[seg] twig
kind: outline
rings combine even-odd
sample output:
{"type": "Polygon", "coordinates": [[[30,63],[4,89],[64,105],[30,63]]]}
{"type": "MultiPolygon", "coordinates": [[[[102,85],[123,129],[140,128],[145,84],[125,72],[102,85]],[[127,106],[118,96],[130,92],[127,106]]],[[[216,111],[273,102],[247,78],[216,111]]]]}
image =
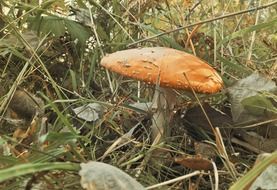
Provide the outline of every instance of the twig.
{"type": "Polygon", "coordinates": [[[216,165],[214,161],[212,161],[213,168],[214,170],[215,184],[215,190],[218,190],[219,181],[219,177],[218,172],[216,165]]]}
{"type": "Polygon", "coordinates": [[[231,142],[241,146],[249,150],[258,154],[265,153],[265,151],[261,150],[260,150],[257,148],[253,146],[246,142],[240,140],[234,137],[232,139],[231,137],[231,142]]]}
{"type": "MultiPolygon", "coordinates": [[[[192,38],[200,27],[201,27],[201,25],[197,25],[197,26],[193,28],[193,29],[189,34],[188,32],[188,37],[185,45],[186,49],[188,47],[189,43],[191,43],[191,47],[193,50],[193,52],[195,52],[192,42],[192,38]]],[[[195,56],[195,53],[194,54],[195,56]]]]}
{"type": "Polygon", "coordinates": [[[189,178],[193,176],[199,175],[203,173],[199,171],[194,171],[194,172],[189,174],[178,177],[171,180],[166,181],[155,185],[150,186],[146,188],[147,190],[156,188],[162,186],[166,185],[182,180],[189,178]]]}
{"type": "Polygon", "coordinates": [[[274,119],[267,119],[269,120],[259,122],[252,124],[244,126],[239,126],[244,124],[242,123],[240,123],[235,126],[234,126],[231,128],[235,127],[236,129],[241,128],[239,129],[244,129],[251,128],[266,124],[271,123],[277,121],[277,118],[272,118],[274,119]]]}
{"type": "Polygon", "coordinates": [[[186,15],[185,20],[188,20],[190,16],[198,6],[198,4],[199,6],[202,0],[200,0],[194,4],[189,10],[189,13],[186,15]]]}
{"type": "Polygon", "coordinates": [[[254,8],[249,9],[228,14],[214,18],[209,19],[184,26],[179,27],[175,29],[164,32],[151,36],[147,38],[142,39],[135,42],[131,43],[126,47],[129,47],[135,45],[139,43],[153,39],[167,34],[176,32],[180,30],[194,26],[201,24],[203,24],[218,20],[234,16],[246,13],[263,9],[270,7],[276,4],[277,4],[277,1],[274,1],[274,2],[264,5],[254,8]]]}

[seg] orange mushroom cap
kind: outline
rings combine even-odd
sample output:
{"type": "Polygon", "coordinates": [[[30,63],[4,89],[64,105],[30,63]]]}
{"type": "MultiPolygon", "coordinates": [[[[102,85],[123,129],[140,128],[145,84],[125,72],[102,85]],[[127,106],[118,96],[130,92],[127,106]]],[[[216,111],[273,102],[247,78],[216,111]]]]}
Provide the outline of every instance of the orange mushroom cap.
{"type": "Polygon", "coordinates": [[[120,51],[107,55],[101,60],[101,65],[110,70],[119,74],[145,82],[149,84],[157,84],[164,87],[179,89],[190,90],[190,85],[196,92],[205,93],[214,93],[219,91],[223,86],[223,82],[221,78],[212,67],[202,60],[190,54],[174,49],[162,47],[150,47],[148,48],[139,48],[120,51]],[[187,78],[190,82],[188,84],[187,78]]]}

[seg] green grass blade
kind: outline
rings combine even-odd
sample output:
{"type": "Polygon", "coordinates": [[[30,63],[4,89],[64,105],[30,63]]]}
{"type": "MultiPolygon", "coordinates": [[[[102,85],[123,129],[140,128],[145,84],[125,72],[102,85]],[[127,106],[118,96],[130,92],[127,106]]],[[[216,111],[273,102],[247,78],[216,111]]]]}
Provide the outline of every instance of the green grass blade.
{"type": "Polygon", "coordinates": [[[274,19],[268,22],[262,23],[248,27],[246,28],[233,33],[232,33],[224,38],[217,46],[218,47],[222,47],[220,46],[226,42],[230,41],[232,39],[243,36],[250,33],[254,31],[257,31],[268,28],[272,28],[276,27],[277,23],[277,18],[274,19]]]}
{"type": "Polygon", "coordinates": [[[229,190],[233,190],[242,189],[246,188],[249,184],[250,183],[265,170],[267,166],[271,164],[273,162],[277,160],[277,152],[273,152],[272,155],[266,158],[259,163],[251,170],[244,176],[238,180],[235,184],[231,186],[229,190]]]}
{"type": "Polygon", "coordinates": [[[54,162],[53,163],[49,162],[47,163],[30,163],[17,165],[12,167],[0,170],[0,182],[16,177],[22,176],[23,175],[30,174],[43,171],[52,170],[63,170],[78,171],[80,168],[79,164],[74,163],[70,163],[54,162]]]}

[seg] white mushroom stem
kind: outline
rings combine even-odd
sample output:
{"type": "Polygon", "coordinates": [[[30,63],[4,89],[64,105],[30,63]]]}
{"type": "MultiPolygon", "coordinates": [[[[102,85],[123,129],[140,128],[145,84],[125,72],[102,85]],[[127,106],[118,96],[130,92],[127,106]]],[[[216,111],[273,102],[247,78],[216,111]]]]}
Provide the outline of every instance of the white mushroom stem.
{"type": "Polygon", "coordinates": [[[173,110],[176,103],[176,94],[172,89],[168,88],[164,88],[157,86],[153,97],[152,106],[152,110],[154,113],[152,118],[152,122],[151,131],[152,129],[151,139],[153,144],[156,144],[161,141],[161,140],[164,136],[168,136],[170,132],[169,124],[171,119],[173,115],[173,110]]]}
{"type": "MultiPolygon", "coordinates": [[[[153,98],[151,108],[154,113],[152,117],[151,136],[151,141],[152,145],[151,146],[156,148],[155,146],[163,140],[163,138],[164,138],[169,135],[170,131],[170,121],[173,115],[173,109],[176,103],[176,94],[172,89],[168,88],[163,88],[159,86],[156,86],[155,92],[153,98]]],[[[150,148],[150,151],[145,157],[138,168],[142,168],[139,171],[141,172],[145,167],[148,162],[152,157],[153,155],[157,157],[160,157],[162,153],[159,149],[154,150],[153,152],[150,148]]],[[[157,159],[154,160],[157,161],[157,159]]]]}

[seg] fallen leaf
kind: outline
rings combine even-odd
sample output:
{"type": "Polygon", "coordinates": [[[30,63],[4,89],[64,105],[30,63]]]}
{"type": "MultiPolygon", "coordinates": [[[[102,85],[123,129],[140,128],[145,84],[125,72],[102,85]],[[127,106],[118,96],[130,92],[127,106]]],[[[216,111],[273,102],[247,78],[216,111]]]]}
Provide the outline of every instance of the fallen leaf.
{"type": "Polygon", "coordinates": [[[102,116],[103,110],[104,109],[100,104],[96,103],[89,103],[89,104],[78,107],[73,109],[74,112],[77,116],[79,118],[89,122],[94,121],[95,121],[100,118],[99,117],[101,114],[102,116]]]}
{"type": "Polygon", "coordinates": [[[242,106],[243,104],[244,109],[248,111],[248,113],[249,113],[256,116],[264,116],[264,115],[268,116],[277,115],[277,109],[267,97],[262,95],[256,95],[243,99],[241,102],[242,106]]]}
{"type": "MultiPolygon", "coordinates": [[[[258,116],[253,115],[253,113],[249,113],[249,102],[253,102],[253,99],[251,99],[245,100],[245,99],[256,96],[260,93],[263,92],[275,92],[277,91],[277,87],[275,83],[275,82],[260,75],[256,73],[254,73],[249,76],[236,82],[233,86],[228,88],[228,93],[230,97],[232,115],[235,122],[243,122],[252,121],[258,118],[256,117],[258,116]],[[243,100],[245,105],[248,109],[245,109],[244,105],[242,104],[243,100]]],[[[270,106],[267,100],[266,103],[263,96],[262,100],[263,98],[262,104],[265,106],[272,108],[271,104],[270,106]]],[[[253,109],[251,109],[250,112],[253,112],[253,109]]]]}
{"type": "Polygon", "coordinates": [[[79,173],[81,177],[81,186],[87,190],[111,190],[109,189],[118,190],[145,190],[145,188],[133,178],[121,170],[111,165],[99,162],[90,161],[87,163],[82,163],[81,165],[81,169],[79,173]]]}
{"type": "Polygon", "coordinates": [[[211,170],[213,167],[212,162],[208,159],[205,158],[200,155],[192,156],[182,155],[184,156],[182,156],[175,158],[175,162],[184,166],[191,169],[198,170],[211,170]]]}

